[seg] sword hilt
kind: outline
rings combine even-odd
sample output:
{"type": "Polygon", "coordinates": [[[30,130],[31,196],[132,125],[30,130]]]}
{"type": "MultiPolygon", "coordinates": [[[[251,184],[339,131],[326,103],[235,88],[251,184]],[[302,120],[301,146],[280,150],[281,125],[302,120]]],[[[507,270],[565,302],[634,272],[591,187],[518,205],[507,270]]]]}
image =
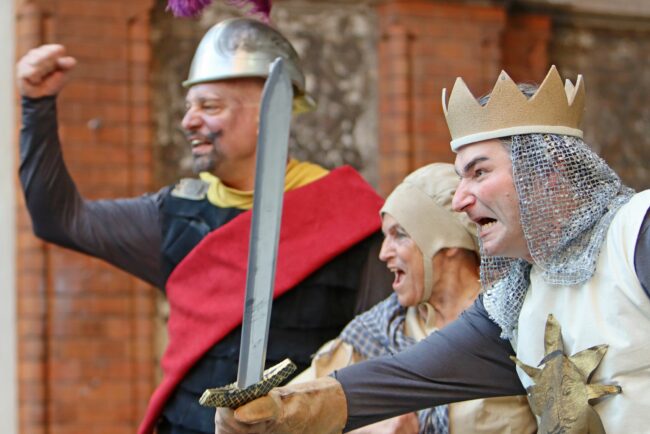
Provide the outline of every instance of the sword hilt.
{"type": "Polygon", "coordinates": [[[267,394],[273,388],[279,386],[292,374],[296,371],[297,367],[289,358],[267,369],[263,373],[262,380],[248,387],[241,389],[234,383],[222,387],[205,390],[199,401],[202,406],[209,407],[214,407],[237,408],[251,401],[267,394]]]}

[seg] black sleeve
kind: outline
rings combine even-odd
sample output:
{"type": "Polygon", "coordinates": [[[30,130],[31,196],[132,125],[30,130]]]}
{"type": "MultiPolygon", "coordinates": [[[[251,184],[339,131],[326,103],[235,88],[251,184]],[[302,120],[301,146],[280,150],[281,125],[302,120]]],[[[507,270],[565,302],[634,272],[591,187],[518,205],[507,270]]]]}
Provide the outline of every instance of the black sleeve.
{"type": "Polygon", "coordinates": [[[347,367],[334,373],[344,390],[348,407],[347,431],[384,419],[416,410],[459,401],[498,396],[521,395],[525,393],[516,373],[514,364],[509,358],[514,353],[509,341],[501,339],[499,327],[490,320],[480,298],[454,322],[405,351],[395,355],[380,357],[347,367]]]}
{"type": "Polygon", "coordinates": [[[20,137],[20,160],[19,175],[35,234],[44,240],[101,258],[114,265],[159,287],[163,284],[160,269],[160,248],[161,240],[159,216],[160,201],[164,190],[156,194],[130,199],[91,201],[81,197],[65,166],[59,141],[55,97],[32,99],[22,97],[22,127],[20,137]]]}
{"type": "Polygon", "coordinates": [[[650,209],[648,209],[638,235],[635,249],[634,262],[636,272],[639,280],[646,294],[650,297],[650,209]]]}

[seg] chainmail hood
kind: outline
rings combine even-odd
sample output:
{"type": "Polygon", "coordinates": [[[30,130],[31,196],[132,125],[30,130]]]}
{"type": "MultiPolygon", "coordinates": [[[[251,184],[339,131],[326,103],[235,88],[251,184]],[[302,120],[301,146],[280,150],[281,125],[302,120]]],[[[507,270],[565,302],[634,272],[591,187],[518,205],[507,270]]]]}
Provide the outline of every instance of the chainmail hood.
{"type": "MultiPolygon", "coordinates": [[[[543,277],[548,283],[558,285],[582,284],[593,275],[600,250],[609,226],[618,209],[630,199],[634,191],[623,184],[617,174],[579,138],[553,134],[526,134],[511,137],[511,154],[514,182],[519,200],[522,227],[534,264],[542,270],[543,277]]],[[[529,276],[531,264],[522,259],[487,256],[481,252],[481,279],[486,292],[484,303],[491,318],[502,328],[502,338],[512,338],[530,281],[529,276]]]]}

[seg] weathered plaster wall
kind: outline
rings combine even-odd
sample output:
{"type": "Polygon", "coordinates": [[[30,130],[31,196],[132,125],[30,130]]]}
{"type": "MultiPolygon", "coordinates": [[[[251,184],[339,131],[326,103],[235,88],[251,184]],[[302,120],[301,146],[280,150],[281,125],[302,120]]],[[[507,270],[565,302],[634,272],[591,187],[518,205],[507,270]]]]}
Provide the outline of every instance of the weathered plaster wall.
{"type": "Polygon", "coordinates": [[[621,17],[600,17],[576,14],[556,17],[550,49],[551,60],[558,65],[564,75],[574,77],[579,73],[584,75],[587,92],[587,104],[584,122],[585,141],[608,162],[627,184],[637,189],[644,189],[650,186],[650,75],[650,20],[621,17]]]}

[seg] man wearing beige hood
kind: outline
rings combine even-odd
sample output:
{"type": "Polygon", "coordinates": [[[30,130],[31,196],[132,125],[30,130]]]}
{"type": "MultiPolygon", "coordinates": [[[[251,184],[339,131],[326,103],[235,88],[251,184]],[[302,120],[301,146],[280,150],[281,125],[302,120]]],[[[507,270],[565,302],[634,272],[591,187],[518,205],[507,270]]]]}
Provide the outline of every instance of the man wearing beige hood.
{"type": "MultiPolygon", "coordinates": [[[[366,359],[402,351],[455,320],[461,312],[471,305],[480,291],[479,274],[479,251],[475,225],[465,215],[452,211],[452,200],[459,181],[452,164],[434,163],[414,171],[390,194],[380,212],[384,239],[379,257],[394,275],[393,295],[351,321],[338,338],[324,345],[317,354],[311,368],[295,379],[294,383],[328,375],[336,370],[366,359]]],[[[409,413],[356,430],[354,434],[365,434],[390,432],[443,434],[450,433],[535,433],[537,426],[524,395],[474,400],[445,405],[409,413]]]]}

